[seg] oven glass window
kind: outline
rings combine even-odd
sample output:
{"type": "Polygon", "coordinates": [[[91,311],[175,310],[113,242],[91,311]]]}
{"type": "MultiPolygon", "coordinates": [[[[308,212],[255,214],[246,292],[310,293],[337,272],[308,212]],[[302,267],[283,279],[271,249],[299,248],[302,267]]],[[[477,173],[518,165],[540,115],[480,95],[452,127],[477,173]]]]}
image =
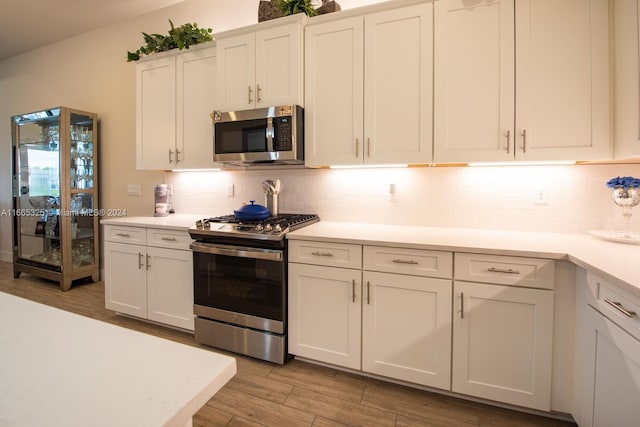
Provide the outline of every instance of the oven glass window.
{"type": "Polygon", "coordinates": [[[196,304],[248,315],[281,321],[284,321],[285,293],[285,263],[281,261],[258,260],[250,258],[199,253],[194,252],[194,300],[196,304]]]}
{"type": "Polygon", "coordinates": [[[215,133],[215,154],[243,153],[244,152],[262,152],[267,151],[267,139],[266,137],[267,119],[257,119],[255,120],[247,120],[232,122],[215,123],[214,127],[215,133]]]}

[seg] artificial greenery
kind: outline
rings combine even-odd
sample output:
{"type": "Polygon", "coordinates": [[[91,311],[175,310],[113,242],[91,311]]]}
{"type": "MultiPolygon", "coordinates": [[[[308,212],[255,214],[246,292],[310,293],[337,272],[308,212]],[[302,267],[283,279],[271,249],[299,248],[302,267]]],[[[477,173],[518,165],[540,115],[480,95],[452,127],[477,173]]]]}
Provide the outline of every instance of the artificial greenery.
{"type": "Polygon", "coordinates": [[[171,50],[176,48],[180,50],[185,49],[189,49],[190,46],[213,40],[211,28],[199,28],[197,23],[190,23],[184,24],[176,28],[170,19],[170,29],[167,35],[142,33],[146,44],[142,46],[135,52],[127,51],[127,62],[138,60],[144,55],[171,50]]]}
{"type": "Polygon", "coordinates": [[[284,16],[291,15],[299,13],[304,13],[309,17],[317,15],[319,13],[314,8],[311,0],[277,0],[278,6],[281,10],[284,16]]]}

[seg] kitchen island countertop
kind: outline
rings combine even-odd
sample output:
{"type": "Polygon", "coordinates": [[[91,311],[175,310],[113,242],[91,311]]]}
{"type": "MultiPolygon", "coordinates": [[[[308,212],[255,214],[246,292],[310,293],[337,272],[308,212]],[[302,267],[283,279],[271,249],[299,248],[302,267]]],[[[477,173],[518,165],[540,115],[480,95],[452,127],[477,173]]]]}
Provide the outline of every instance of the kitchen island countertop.
{"type": "Polygon", "coordinates": [[[236,372],[236,363],[234,358],[117,326],[0,292],[0,422],[2,426],[177,426],[191,425],[191,418],[236,372]]]}
{"type": "Polygon", "coordinates": [[[533,257],[570,261],[607,279],[622,286],[640,298],[640,245],[636,245],[604,241],[587,234],[552,233],[478,229],[388,225],[321,221],[287,234],[288,239],[320,241],[433,250],[533,257]]]}

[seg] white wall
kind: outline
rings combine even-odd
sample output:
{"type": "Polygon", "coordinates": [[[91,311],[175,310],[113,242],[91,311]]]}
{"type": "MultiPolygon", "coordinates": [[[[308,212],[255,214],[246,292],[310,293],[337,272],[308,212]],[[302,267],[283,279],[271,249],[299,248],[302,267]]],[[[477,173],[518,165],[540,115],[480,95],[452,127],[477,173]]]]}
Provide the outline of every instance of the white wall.
{"type": "MultiPolygon", "coordinates": [[[[123,22],[119,22],[0,62],[0,208],[5,212],[11,208],[11,139],[10,116],[60,105],[97,112],[100,123],[100,207],[126,209],[130,215],[149,215],[152,211],[153,185],[167,180],[176,184],[175,204],[178,211],[208,214],[229,213],[251,197],[262,202],[260,182],[267,178],[281,178],[285,184],[281,202],[282,209],[297,212],[318,212],[323,219],[445,226],[462,226],[559,231],[582,231],[592,227],[601,228],[619,225],[620,217],[611,202],[604,182],[613,175],[640,175],[640,166],[606,166],[470,168],[385,169],[379,170],[299,170],[264,172],[176,173],[137,171],[135,167],[135,65],[126,61],[126,50],[136,50],[143,42],[140,32],[167,32],[169,18],[175,23],[195,22],[218,32],[256,23],[259,0],[188,0],[162,10],[123,22]],[[532,193],[540,184],[549,191],[549,205],[532,205],[532,193]],[[127,184],[141,184],[143,196],[126,196],[127,184]],[[389,202],[387,190],[390,183],[397,184],[396,202],[389,202]],[[228,183],[236,184],[236,198],[226,197],[228,183]]],[[[0,216],[0,259],[9,260],[11,253],[11,216],[0,216]]],[[[380,0],[338,0],[344,10],[374,3],[380,0]]],[[[637,227],[640,214],[633,219],[637,227]]]]}

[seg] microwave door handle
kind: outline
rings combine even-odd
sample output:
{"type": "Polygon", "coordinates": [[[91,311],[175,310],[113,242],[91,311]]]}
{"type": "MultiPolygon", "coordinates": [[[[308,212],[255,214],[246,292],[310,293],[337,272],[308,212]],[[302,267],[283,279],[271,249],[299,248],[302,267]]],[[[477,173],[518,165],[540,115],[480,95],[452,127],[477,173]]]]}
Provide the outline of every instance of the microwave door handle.
{"type": "Polygon", "coordinates": [[[274,136],[273,118],[268,116],[267,121],[266,135],[267,139],[267,151],[269,152],[273,152],[274,150],[273,142],[274,136]]]}

